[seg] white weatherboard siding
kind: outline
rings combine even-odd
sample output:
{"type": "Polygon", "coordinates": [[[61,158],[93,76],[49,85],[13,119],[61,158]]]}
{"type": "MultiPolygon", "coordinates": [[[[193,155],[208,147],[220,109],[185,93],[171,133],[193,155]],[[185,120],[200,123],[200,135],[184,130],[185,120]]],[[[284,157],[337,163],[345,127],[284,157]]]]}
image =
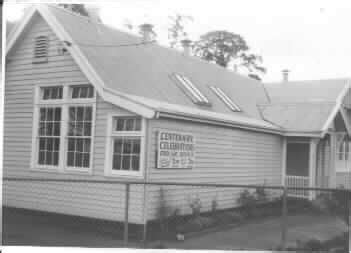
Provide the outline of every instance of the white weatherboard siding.
{"type": "MultiPolygon", "coordinates": [[[[56,46],[59,41],[43,19],[38,16],[30,26],[8,56],[6,68],[5,102],[4,137],[4,177],[27,177],[61,179],[83,179],[94,180],[105,179],[104,170],[107,114],[112,113],[116,114],[125,112],[117,107],[105,102],[98,95],[96,107],[96,120],[93,159],[93,175],[64,174],[30,171],[34,88],[36,84],[74,84],[89,83],[70,55],[59,55],[56,46]],[[40,34],[50,35],[50,47],[48,63],[40,64],[32,64],[33,39],[40,34]]],[[[5,182],[3,193],[4,205],[15,207],[57,212],[67,214],[124,221],[124,186],[120,185],[81,183],[32,182],[5,182]]],[[[136,223],[142,223],[143,188],[139,186],[131,186],[130,221],[136,223]]]]}
{"type": "MultiPolygon", "coordinates": [[[[351,171],[349,172],[338,172],[337,170],[336,175],[336,186],[338,187],[343,186],[343,187],[351,189],[351,171]]],[[[346,108],[346,114],[349,125],[351,126],[351,89],[349,89],[349,90],[345,96],[343,103],[344,108],[346,108]]]]}
{"type": "Polygon", "coordinates": [[[336,186],[338,187],[342,186],[346,188],[351,189],[351,172],[336,172],[336,186]]]}
{"type": "MultiPolygon", "coordinates": [[[[281,185],[282,151],[282,139],[278,136],[229,128],[223,128],[201,124],[169,120],[150,120],[148,132],[148,146],[147,181],[154,181],[191,182],[197,183],[238,184],[281,185]],[[193,169],[156,169],[157,132],[161,130],[189,133],[195,135],[195,165],[193,169]]],[[[164,186],[166,204],[174,208],[179,208],[183,214],[190,212],[189,202],[198,197],[201,199],[202,207],[202,211],[211,210],[212,199],[217,199],[218,204],[218,208],[227,208],[235,206],[238,193],[244,189],[217,189],[200,187],[164,186]]],[[[147,186],[148,190],[146,194],[148,214],[148,219],[155,219],[157,210],[159,203],[160,186],[147,186]]],[[[275,195],[279,192],[275,190],[275,195]]]]}

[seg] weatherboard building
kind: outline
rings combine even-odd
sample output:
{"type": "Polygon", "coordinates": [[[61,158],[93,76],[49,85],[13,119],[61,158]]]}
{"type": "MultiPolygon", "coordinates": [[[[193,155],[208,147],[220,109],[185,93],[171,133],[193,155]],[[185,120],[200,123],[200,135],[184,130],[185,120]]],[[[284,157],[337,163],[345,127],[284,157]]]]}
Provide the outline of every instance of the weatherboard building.
{"type": "MultiPolygon", "coordinates": [[[[350,175],[351,92],[349,79],[265,84],[228,71],[223,68],[188,55],[150,43],[139,45],[141,38],[122,32],[52,5],[40,4],[26,10],[24,18],[10,32],[7,40],[5,84],[4,155],[3,168],[5,178],[37,178],[43,181],[4,181],[3,200],[6,206],[120,221],[124,219],[125,186],[120,184],[84,183],[66,183],[67,179],[152,182],[192,182],[197,183],[278,185],[324,187],[348,186],[350,175]],[[116,45],[135,45],[121,48],[116,45]],[[61,179],[59,183],[47,179],[61,179]],[[109,44],[117,47],[102,47],[109,44]]],[[[142,184],[131,186],[129,220],[141,225],[155,218],[159,199],[159,187],[146,187],[142,184]]],[[[240,191],[218,190],[214,192],[207,190],[202,193],[197,191],[205,209],[210,207],[212,199],[216,196],[219,208],[232,207],[240,191]]],[[[186,213],[190,211],[186,200],[193,195],[194,187],[168,187],[167,201],[186,213]]],[[[296,197],[313,198],[307,192],[296,197]]]]}

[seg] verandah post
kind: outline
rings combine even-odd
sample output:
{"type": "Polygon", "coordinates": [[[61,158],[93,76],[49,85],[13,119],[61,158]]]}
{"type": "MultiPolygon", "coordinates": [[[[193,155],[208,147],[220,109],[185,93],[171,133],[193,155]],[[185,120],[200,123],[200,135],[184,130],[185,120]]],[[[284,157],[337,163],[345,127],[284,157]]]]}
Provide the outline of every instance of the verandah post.
{"type": "Polygon", "coordinates": [[[281,244],[282,250],[285,250],[286,248],[287,229],[288,226],[287,221],[288,223],[287,214],[288,210],[287,209],[287,189],[285,185],[284,186],[283,190],[282,207],[282,221],[281,226],[282,224],[281,239],[281,244]]]}
{"type": "Polygon", "coordinates": [[[130,185],[131,184],[127,183],[125,185],[125,211],[124,228],[124,246],[127,246],[128,242],[128,226],[129,220],[128,222],[129,216],[129,201],[130,189],[130,185]]]}

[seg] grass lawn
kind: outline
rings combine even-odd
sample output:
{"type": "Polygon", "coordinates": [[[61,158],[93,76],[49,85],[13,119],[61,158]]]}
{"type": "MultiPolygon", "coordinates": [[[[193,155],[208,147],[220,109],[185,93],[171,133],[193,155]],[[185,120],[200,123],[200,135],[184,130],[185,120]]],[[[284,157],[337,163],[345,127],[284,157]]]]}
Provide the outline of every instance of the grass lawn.
{"type": "MultiPolygon", "coordinates": [[[[75,217],[44,213],[12,208],[3,208],[3,245],[20,245],[45,246],[100,247],[124,247],[121,237],[123,234],[123,228],[120,224],[116,224],[92,219],[82,219],[75,217]]],[[[138,247],[138,242],[131,240],[128,246],[134,248],[138,247]]]]}
{"type": "MultiPolygon", "coordinates": [[[[238,250],[242,249],[249,250],[269,250],[278,246],[281,238],[281,222],[280,218],[271,218],[264,221],[245,225],[224,231],[217,232],[187,239],[187,237],[184,242],[165,242],[167,248],[188,249],[206,249],[229,250],[238,250]]],[[[325,216],[297,215],[295,216],[289,216],[287,240],[288,241],[287,245],[294,245],[298,239],[304,241],[310,239],[327,240],[348,231],[348,227],[340,220],[334,217],[325,216]]]]}
{"type": "MultiPolygon", "coordinates": [[[[123,247],[123,242],[120,237],[124,227],[111,223],[98,222],[92,219],[84,219],[80,220],[73,217],[51,214],[46,215],[42,213],[31,212],[19,209],[10,209],[6,208],[3,212],[3,245],[65,246],[96,247],[123,247]]],[[[268,218],[259,222],[251,223],[234,228],[217,232],[213,232],[190,238],[186,238],[184,242],[178,242],[174,241],[165,243],[167,248],[190,249],[211,249],[228,250],[235,249],[268,250],[275,247],[279,244],[281,237],[281,218],[268,218]]],[[[347,226],[335,217],[327,216],[298,215],[289,217],[288,232],[287,236],[289,244],[295,243],[298,239],[302,240],[315,239],[324,240],[329,239],[343,232],[349,230],[347,226]]],[[[133,248],[141,248],[142,244],[136,239],[131,239],[128,247],[133,248]]]]}

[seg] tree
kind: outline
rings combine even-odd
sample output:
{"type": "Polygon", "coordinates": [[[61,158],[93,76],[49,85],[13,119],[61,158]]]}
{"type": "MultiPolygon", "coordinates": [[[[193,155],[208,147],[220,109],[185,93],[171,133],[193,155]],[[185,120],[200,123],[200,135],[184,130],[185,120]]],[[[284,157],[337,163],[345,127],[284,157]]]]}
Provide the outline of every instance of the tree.
{"type": "Polygon", "coordinates": [[[59,4],[59,6],[64,7],[62,8],[68,9],[74,12],[78,13],[83,16],[89,16],[89,14],[84,4],[59,4]]]}
{"type": "Polygon", "coordinates": [[[180,45],[181,40],[187,38],[188,34],[185,30],[185,25],[187,21],[193,21],[193,19],[191,16],[187,16],[179,14],[174,15],[176,16],[169,16],[169,18],[171,22],[170,26],[168,29],[168,37],[170,45],[171,48],[175,48],[180,45]]]}
{"type": "Polygon", "coordinates": [[[123,25],[124,27],[131,31],[133,31],[134,27],[133,23],[128,19],[125,19],[123,25]]]}
{"type": "Polygon", "coordinates": [[[215,30],[207,33],[201,36],[199,40],[195,43],[194,48],[194,52],[196,56],[198,56],[207,61],[213,62],[225,68],[233,68],[231,69],[243,68],[248,71],[248,76],[257,80],[261,80],[260,75],[265,73],[266,69],[261,65],[262,61],[262,57],[258,55],[249,52],[249,47],[247,43],[243,37],[237,34],[230,32],[222,30],[215,30]]]}

